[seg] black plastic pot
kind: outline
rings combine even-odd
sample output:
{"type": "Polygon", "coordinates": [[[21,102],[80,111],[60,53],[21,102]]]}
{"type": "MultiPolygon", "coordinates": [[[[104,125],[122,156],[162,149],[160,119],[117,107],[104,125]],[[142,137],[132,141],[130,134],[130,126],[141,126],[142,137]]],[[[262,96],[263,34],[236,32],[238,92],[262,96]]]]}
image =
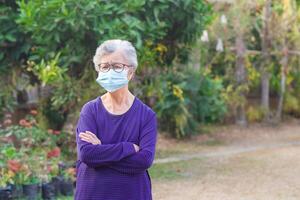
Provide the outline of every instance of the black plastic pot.
{"type": "Polygon", "coordinates": [[[23,193],[26,199],[30,200],[34,200],[38,199],[39,195],[40,188],[39,184],[25,184],[27,185],[23,185],[23,193]]]}
{"type": "Polygon", "coordinates": [[[18,185],[12,184],[10,185],[12,192],[12,197],[13,199],[17,199],[21,197],[22,197],[23,193],[23,190],[22,185],[18,185]]]}
{"type": "Polygon", "coordinates": [[[11,187],[7,186],[8,187],[0,188],[0,200],[9,200],[13,199],[12,196],[12,194],[11,187]]]}
{"type": "Polygon", "coordinates": [[[61,183],[63,179],[62,177],[58,176],[52,178],[52,182],[54,186],[55,195],[58,196],[60,193],[61,183]]]}
{"type": "Polygon", "coordinates": [[[65,180],[67,179],[63,179],[61,183],[60,191],[62,195],[69,196],[73,195],[73,189],[74,189],[73,185],[73,181],[69,179],[65,180]]]}
{"type": "Polygon", "coordinates": [[[42,198],[46,200],[55,200],[56,198],[55,190],[55,186],[53,182],[49,182],[47,183],[42,183],[42,198]]]}

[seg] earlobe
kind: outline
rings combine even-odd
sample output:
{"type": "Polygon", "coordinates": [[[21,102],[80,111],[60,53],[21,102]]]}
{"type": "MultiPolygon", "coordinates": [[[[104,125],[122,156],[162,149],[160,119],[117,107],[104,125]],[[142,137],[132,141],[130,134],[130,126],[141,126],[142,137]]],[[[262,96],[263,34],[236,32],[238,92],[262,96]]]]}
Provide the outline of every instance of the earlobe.
{"type": "Polygon", "coordinates": [[[133,72],[131,71],[129,71],[128,76],[127,75],[128,80],[132,80],[133,76],[133,72]]]}
{"type": "Polygon", "coordinates": [[[134,76],[130,75],[128,80],[130,80],[128,81],[132,80],[132,77],[134,76]]]}

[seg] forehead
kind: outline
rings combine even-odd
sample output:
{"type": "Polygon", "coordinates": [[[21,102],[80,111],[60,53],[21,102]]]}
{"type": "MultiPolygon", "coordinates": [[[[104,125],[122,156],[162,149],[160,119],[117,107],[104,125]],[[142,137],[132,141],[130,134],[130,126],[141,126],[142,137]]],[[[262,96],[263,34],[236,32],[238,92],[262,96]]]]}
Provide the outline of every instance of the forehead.
{"type": "Polygon", "coordinates": [[[121,50],[120,50],[113,52],[113,53],[102,56],[101,61],[101,63],[111,62],[114,63],[120,63],[129,64],[127,60],[124,56],[121,50]]]}

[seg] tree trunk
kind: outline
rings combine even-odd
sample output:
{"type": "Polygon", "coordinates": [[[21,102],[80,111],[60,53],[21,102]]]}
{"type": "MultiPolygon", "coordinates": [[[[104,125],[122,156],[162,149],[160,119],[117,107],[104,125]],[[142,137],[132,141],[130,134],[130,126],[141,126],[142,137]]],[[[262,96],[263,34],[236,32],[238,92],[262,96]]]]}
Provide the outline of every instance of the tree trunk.
{"type": "Polygon", "coordinates": [[[268,115],[269,111],[269,82],[270,76],[269,72],[267,72],[264,68],[261,73],[261,105],[267,115],[268,115]]]}
{"type": "MultiPolygon", "coordinates": [[[[242,86],[246,84],[246,79],[245,60],[246,49],[245,44],[243,38],[244,37],[240,34],[237,35],[235,43],[236,47],[236,70],[235,75],[236,83],[236,87],[242,86]]],[[[247,126],[247,122],[245,110],[245,105],[244,101],[237,106],[236,111],[236,124],[243,126],[247,126]]],[[[239,92],[239,96],[244,99],[245,99],[245,91],[242,90],[239,92]]]]}
{"type": "Polygon", "coordinates": [[[269,121],[269,114],[270,110],[269,103],[269,85],[270,73],[267,66],[270,60],[270,55],[269,53],[271,45],[270,33],[270,29],[271,7],[271,0],[267,0],[265,5],[264,14],[264,21],[262,35],[262,60],[263,60],[261,68],[261,105],[263,109],[265,112],[265,121],[269,121]]]}
{"type": "Polygon", "coordinates": [[[286,73],[288,65],[288,49],[285,44],[284,50],[283,48],[284,56],[281,62],[282,66],[281,67],[281,77],[280,92],[279,101],[276,114],[276,118],[277,122],[280,122],[282,118],[283,103],[284,99],[285,92],[286,86],[286,73]]]}

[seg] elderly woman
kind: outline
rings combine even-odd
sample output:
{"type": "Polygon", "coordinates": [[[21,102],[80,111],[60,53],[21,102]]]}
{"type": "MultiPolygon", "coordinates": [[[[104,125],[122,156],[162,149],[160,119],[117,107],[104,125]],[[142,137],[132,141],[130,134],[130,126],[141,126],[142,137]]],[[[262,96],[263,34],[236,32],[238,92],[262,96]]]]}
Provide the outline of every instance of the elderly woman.
{"type": "Polygon", "coordinates": [[[130,42],[122,40],[107,40],[98,47],[93,60],[98,76],[96,82],[108,92],[85,103],[82,107],[76,129],[77,155],[77,161],[76,165],[77,173],[77,177],[75,195],[75,200],[152,200],[152,190],[151,179],[147,169],[152,165],[154,159],[157,136],[157,128],[156,113],[128,90],[128,82],[134,76],[137,65],[137,58],[136,51],[130,42]]]}

